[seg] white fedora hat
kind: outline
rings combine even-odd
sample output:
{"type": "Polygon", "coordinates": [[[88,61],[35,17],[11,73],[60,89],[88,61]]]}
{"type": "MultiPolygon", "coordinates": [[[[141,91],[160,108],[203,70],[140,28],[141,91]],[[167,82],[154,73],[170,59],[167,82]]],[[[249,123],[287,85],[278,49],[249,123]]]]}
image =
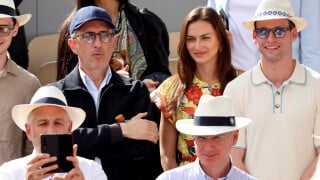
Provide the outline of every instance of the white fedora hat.
{"type": "Polygon", "coordinates": [[[67,106],[67,102],[66,99],[61,90],[56,87],[52,86],[44,86],[39,88],[33,96],[31,100],[30,104],[22,104],[14,106],[12,110],[12,116],[13,120],[18,127],[24,131],[25,131],[25,125],[27,121],[27,119],[30,113],[35,109],[42,106],[47,106],[47,105],[60,107],[64,109],[68,114],[72,122],[72,131],[78,128],[83,122],[85,118],[86,114],[81,108],[67,106]]]}
{"type": "Polygon", "coordinates": [[[314,135],[312,136],[315,138],[320,139],[320,136],[314,135]]]}
{"type": "Polygon", "coordinates": [[[27,14],[19,15],[19,17],[16,13],[16,10],[15,5],[13,0],[0,0],[0,18],[5,18],[12,17],[16,19],[19,24],[19,26],[23,26],[25,24],[30,20],[32,16],[31,14],[27,14]]]}
{"type": "Polygon", "coordinates": [[[215,97],[210,95],[202,95],[199,101],[199,104],[195,112],[194,119],[182,119],[177,121],[176,126],[179,131],[185,134],[194,135],[216,135],[234,131],[244,127],[248,125],[251,121],[250,119],[241,117],[235,117],[234,111],[234,107],[230,98],[225,96],[219,96],[215,97]]]}
{"type": "Polygon", "coordinates": [[[296,27],[298,32],[305,28],[306,24],[307,24],[307,20],[303,18],[297,17],[294,16],[294,11],[292,6],[289,0],[261,0],[261,1],[255,13],[255,15],[253,19],[252,20],[243,22],[243,25],[248,29],[252,31],[254,30],[254,23],[255,21],[259,21],[275,19],[288,19],[294,23],[296,27]]]}

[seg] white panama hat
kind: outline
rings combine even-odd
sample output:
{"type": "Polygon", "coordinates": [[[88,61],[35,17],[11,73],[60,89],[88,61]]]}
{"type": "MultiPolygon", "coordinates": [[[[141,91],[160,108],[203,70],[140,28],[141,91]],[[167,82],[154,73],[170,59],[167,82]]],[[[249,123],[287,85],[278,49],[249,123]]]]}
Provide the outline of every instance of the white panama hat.
{"type": "Polygon", "coordinates": [[[312,136],[315,138],[320,139],[320,136],[314,135],[312,136]]]}
{"type": "Polygon", "coordinates": [[[27,121],[27,119],[30,113],[35,109],[42,106],[56,106],[64,109],[68,114],[72,122],[72,131],[78,128],[83,122],[85,118],[86,114],[81,108],[67,106],[67,102],[66,99],[61,90],[56,87],[52,86],[44,86],[39,88],[33,96],[31,100],[30,104],[22,104],[14,106],[12,110],[12,116],[13,120],[18,127],[24,131],[25,131],[25,125],[27,121]]]}
{"type": "Polygon", "coordinates": [[[307,21],[306,19],[298,17],[294,17],[294,11],[292,6],[289,0],[262,0],[259,5],[252,20],[243,22],[243,25],[248,29],[252,31],[254,30],[254,23],[255,21],[259,21],[275,19],[288,19],[294,23],[296,27],[298,32],[305,28],[307,21]]]}
{"type": "Polygon", "coordinates": [[[199,104],[195,112],[194,119],[182,119],[177,121],[176,126],[179,131],[185,134],[194,135],[206,136],[211,135],[216,135],[234,131],[244,127],[248,125],[251,121],[250,119],[242,117],[235,117],[234,111],[234,107],[230,98],[225,96],[219,96],[215,97],[210,95],[202,95],[199,101],[199,104]]]}
{"type": "Polygon", "coordinates": [[[24,25],[31,19],[32,15],[30,14],[17,15],[15,5],[13,0],[0,0],[0,18],[5,18],[12,17],[16,19],[19,24],[19,26],[23,26],[24,25]]]}

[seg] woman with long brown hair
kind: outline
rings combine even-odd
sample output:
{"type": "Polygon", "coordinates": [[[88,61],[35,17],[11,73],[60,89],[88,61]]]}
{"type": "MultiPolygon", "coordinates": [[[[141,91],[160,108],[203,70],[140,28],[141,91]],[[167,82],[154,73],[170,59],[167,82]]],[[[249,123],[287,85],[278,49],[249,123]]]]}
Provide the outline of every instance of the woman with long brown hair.
{"type": "Polygon", "coordinates": [[[227,83],[236,77],[236,72],[231,63],[231,54],[230,45],[226,31],[220,17],[214,9],[206,7],[199,7],[192,10],[185,18],[183,22],[180,34],[180,41],[178,47],[178,54],[179,56],[177,68],[177,74],[172,76],[162,83],[152,95],[152,97],[161,111],[160,132],[160,151],[162,167],[165,171],[196,160],[192,136],[178,133],[175,127],[176,120],[183,119],[192,118],[197,107],[200,97],[204,94],[210,94],[214,96],[221,95],[227,83]]]}

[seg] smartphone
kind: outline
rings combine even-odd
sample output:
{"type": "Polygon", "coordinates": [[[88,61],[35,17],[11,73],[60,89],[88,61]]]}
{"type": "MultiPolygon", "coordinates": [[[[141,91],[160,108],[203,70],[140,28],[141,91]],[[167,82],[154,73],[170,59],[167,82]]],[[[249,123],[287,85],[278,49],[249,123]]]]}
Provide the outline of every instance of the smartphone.
{"type": "Polygon", "coordinates": [[[223,9],[222,8],[219,12],[223,23],[225,27],[226,30],[229,30],[229,21],[227,15],[223,9]]]}
{"type": "Polygon", "coordinates": [[[43,167],[45,167],[50,166],[54,164],[58,164],[58,169],[56,169],[51,173],[64,172],[69,172],[73,167],[73,165],[71,161],[66,160],[67,155],[68,156],[72,156],[73,154],[73,139],[72,134],[45,134],[41,135],[41,153],[47,153],[51,155],[49,156],[55,156],[57,157],[57,161],[50,163],[45,164],[43,167]]]}

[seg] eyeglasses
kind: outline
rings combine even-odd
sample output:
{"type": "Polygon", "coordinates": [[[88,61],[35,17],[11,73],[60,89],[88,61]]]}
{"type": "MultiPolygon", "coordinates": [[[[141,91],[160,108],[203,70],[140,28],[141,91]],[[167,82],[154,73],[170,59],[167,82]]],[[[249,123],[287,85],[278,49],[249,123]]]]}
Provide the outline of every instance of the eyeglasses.
{"type": "Polygon", "coordinates": [[[5,37],[9,35],[10,33],[14,28],[15,27],[4,26],[0,26],[0,36],[5,37]]]}
{"type": "Polygon", "coordinates": [[[263,39],[268,38],[270,31],[272,31],[274,36],[277,38],[281,38],[284,37],[287,31],[291,30],[290,28],[276,27],[271,29],[265,28],[256,28],[255,31],[257,34],[257,36],[263,39]]]}
{"type": "Polygon", "coordinates": [[[201,145],[208,141],[213,142],[218,144],[223,142],[225,139],[226,135],[221,134],[223,135],[209,136],[193,136],[194,139],[197,144],[201,145]]]}
{"type": "Polygon", "coordinates": [[[102,31],[98,33],[92,32],[85,32],[85,33],[74,36],[73,38],[82,37],[82,38],[86,43],[91,44],[95,42],[97,34],[98,35],[100,36],[100,40],[105,43],[111,42],[112,39],[114,35],[114,33],[105,31],[102,31]]]}

